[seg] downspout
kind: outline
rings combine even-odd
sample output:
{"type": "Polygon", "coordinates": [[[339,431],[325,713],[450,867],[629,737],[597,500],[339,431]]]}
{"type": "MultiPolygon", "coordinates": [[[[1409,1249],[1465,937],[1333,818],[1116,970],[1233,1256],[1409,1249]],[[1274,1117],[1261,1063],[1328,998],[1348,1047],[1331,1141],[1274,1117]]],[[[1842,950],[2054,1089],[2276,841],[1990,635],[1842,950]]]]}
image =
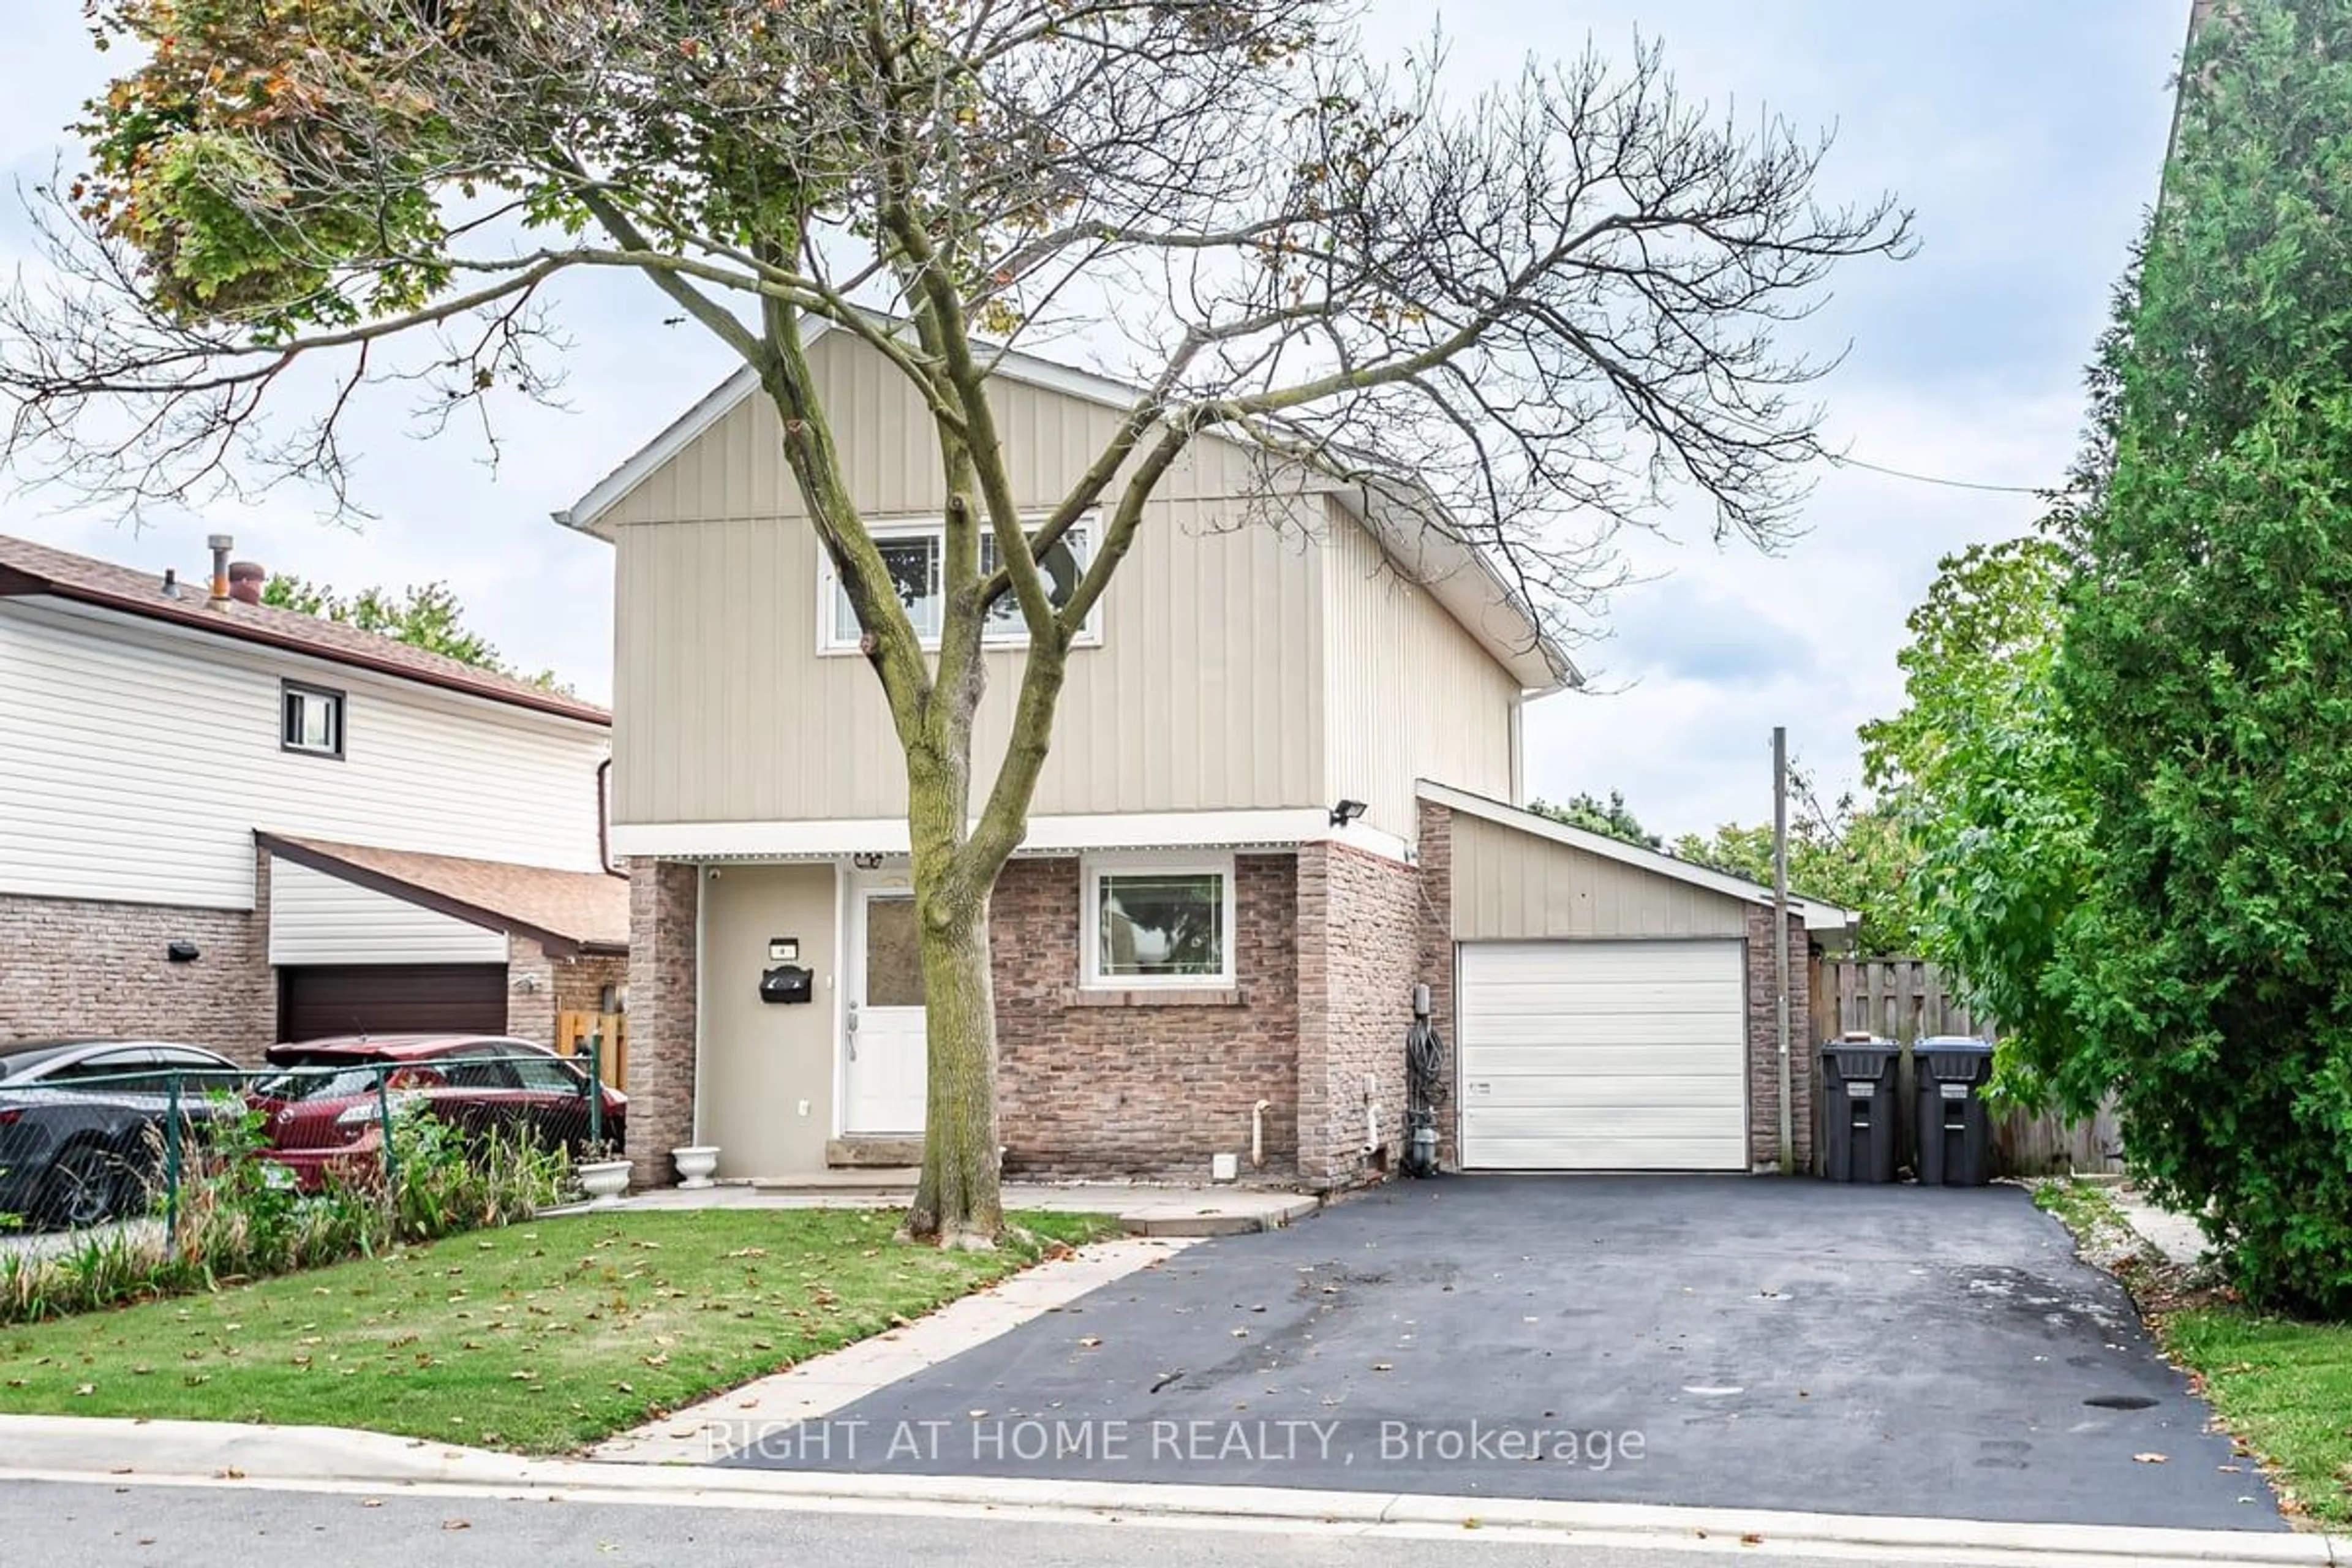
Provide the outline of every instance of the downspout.
{"type": "Polygon", "coordinates": [[[1776,725],[1772,734],[1774,779],[1773,902],[1776,1007],[1777,1016],[1779,1163],[1781,1174],[1794,1174],[1790,999],[1790,960],[1788,932],[1786,729],[1776,725]]]}
{"type": "Polygon", "coordinates": [[[599,763],[595,773],[597,843],[600,868],[605,874],[625,879],[628,875],[625,869],[616,868],[612,862],[609,850],[609,778],[614,761],[609,755],[599,763]]]}

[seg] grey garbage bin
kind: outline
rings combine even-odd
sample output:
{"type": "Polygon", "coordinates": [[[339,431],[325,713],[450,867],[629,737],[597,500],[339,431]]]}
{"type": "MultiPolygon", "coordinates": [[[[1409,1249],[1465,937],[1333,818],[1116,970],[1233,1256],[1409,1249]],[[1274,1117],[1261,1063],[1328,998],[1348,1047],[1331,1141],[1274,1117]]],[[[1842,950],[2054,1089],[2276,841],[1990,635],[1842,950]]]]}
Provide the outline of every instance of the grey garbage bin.
{"type": "Polygon", "coordinates": [[[1913,1047],[1916,1077],[1915,1125],[1919,1151],[1916,1169],[1920,1184],[1969,1186],[1987,1184],[1990,1175],[1990,1133],[1988,1110],[1981,1092],[1991,1073],[1993,1047],[1989,1042],[1969,1037],[1937,1037],[1919,1039],[1913,1047]]]}
{"type": "Polygon", "coordinates": [[[1890,1183],[1895,1179],[1899,1147],[1899,1099],[1896,1078],[1899,1047],[1893,1041],[1866,1037],[1827,1041],[1821,1047],[1825,1094],[1826,1152],[1822,1173],[1829,1180],[1853,1183],[1890,1183]]]}

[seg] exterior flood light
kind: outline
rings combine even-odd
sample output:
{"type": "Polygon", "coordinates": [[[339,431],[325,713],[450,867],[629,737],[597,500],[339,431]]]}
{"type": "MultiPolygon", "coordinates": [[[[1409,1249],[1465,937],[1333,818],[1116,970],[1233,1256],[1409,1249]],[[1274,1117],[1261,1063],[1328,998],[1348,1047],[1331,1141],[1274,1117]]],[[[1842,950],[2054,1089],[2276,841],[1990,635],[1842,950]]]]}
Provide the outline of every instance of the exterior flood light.
{"type": "Polygon", "coordinates": [[[1329,826],[1336,827],[1343,827],[1362,816],[1368,808],[1365,803],[1357,800],[1342,798],[1331,809],[1329,815],[1329,826]]]}

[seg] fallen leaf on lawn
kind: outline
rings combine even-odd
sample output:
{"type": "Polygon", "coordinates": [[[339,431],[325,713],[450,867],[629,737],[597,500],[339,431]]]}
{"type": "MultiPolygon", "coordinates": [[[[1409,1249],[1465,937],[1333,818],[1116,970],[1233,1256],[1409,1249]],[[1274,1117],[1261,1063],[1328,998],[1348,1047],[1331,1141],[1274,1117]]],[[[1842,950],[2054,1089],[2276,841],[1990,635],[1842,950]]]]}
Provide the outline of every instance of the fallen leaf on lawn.
{"type": "Polygon", "coordinates": [[[2133,1458],[2135,1462],[2147,1464],[2159,1464],[2168,1462],[2168,1456],[2161,1453],[2150,1452],[2143,1452],[2134,1454],[2133,1458]]]}
{"type": "Polygon", "coordinates": [[[635,1390],[632,1384],[625,1381],[616,1381],[614,1385],[617,1391],[626,1394],[633,1394],[635,1390]]]}
{"type": "Polygon", "coordinates": [[[78,1396],[88,1396],[93,1394],[95,1391],[94,1384],[85,1383],[78,1385],[75,1392],[78,1396]]]}
{"type": "Polygon", "coordinates": [[[666,1351],[640,1358],[647,1366],[657,1368],[667,1364],[669,1359],[666,1351]]]}

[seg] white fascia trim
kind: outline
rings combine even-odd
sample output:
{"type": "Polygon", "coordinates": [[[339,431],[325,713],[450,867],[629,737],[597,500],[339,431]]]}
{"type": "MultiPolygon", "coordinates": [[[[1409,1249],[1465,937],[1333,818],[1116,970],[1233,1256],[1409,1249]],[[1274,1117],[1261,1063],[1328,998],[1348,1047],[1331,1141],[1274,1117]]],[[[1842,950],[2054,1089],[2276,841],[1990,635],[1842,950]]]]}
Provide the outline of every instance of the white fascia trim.
{"type": "MultiPolygon", "coordinates": [[[[1033,817],[1020,852],[1032,855],[1129,849],[1290,847],[1333,841],[1403,864],[1412,862],[1412,848],[1406,841],[1360,822],[1334,829],[1324,807],[1160,813],[1082,815],[1033,817]]],[[[904,856],[909,852],[909,831],[904,818],[812,821],[616,824],[611,829],[611,850],[619,856],[698,860],[827,858],[860,854],[904,856]]]]}
{"type": "MultiPolygon", "coordinates": [[[[1419,798],[1640,869],[1750,902],[1769,905],[1773,889],[1738,878],[1446,785],[1422,779],[1415,786],[1419,798]]],[[[1843,931],[1858,922],[1856,912],[1790,892],[1789,905],[1801,914],[1808,931],[1843,931]]]]}

